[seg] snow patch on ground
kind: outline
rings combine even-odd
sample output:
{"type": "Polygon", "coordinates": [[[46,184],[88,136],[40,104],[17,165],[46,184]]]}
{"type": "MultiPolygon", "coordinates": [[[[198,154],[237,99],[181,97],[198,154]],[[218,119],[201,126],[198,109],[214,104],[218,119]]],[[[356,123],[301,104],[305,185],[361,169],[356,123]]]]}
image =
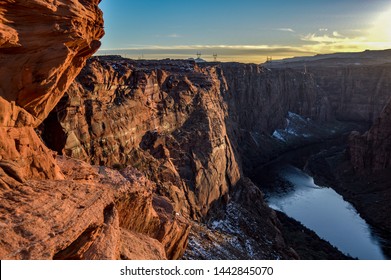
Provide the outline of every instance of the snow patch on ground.
{"type": "Polygon", "coordinates": [[[273,137],[281,141],[286,142],[286,141],[281,133],[277,130],[275,130],[272,135],[273,137]]]}
{"type": "Polygon", "coordinates": [[[313,121],[309,118],[305,118],[297,114],[292,112],[288,112],[288,115],[286,119],[286,127],[283,129],[278,129],[273,132],[272,137],[278,140],[283,142],[287,142],[291,137],[298,138],[309,138],[314,135],[308,132],[310,127],[314,126],[313,121]]]}

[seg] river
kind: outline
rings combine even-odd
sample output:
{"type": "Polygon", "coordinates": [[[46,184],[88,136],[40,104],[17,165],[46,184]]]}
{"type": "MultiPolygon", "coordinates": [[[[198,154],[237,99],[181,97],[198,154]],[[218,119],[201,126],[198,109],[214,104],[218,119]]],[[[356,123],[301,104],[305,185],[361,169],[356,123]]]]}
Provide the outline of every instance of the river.
{"type": "Polygon", "coordinates": [[[273,167],[280,178],[276,184],[266,192],[266,198],[270,207],[283,212],[301,223],[318,234],[318,236],[324,239],[344,253],[354,258],[369,260],[379,260],[386,259],[382,251],[379,239],[372,230],[370,226],[360,216],[356,210],[351,204],[344,200],[342,196],[335,192],[332,188],[319,186],[315,184],[313,178],[301,170],[289,164],[279,165],[275,164],[273,167]]]}

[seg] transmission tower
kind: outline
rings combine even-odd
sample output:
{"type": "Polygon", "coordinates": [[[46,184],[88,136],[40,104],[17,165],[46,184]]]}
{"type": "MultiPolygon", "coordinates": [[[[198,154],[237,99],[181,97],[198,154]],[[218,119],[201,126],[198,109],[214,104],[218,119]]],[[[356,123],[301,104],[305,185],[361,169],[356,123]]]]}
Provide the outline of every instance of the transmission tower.
{"type": "Polygon", "coordinates": [[[213,54],[214,60],[215,63],[217,60],[217,55],[218,57],[217,53],[215,53],[213,54]]]}
{"type": "Polygon", "coordinates": [[[200,53],[202,52],[197,52],[197,59],[200,59],[202,54],[200,53]]]}

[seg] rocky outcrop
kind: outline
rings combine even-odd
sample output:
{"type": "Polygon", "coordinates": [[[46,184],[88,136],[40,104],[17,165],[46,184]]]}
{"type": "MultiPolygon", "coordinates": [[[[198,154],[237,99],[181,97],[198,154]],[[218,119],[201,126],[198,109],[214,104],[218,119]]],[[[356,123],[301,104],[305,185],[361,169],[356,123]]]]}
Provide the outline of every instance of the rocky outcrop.
{"type": "Polygon", "coordinates": [[[100,1],[96,0],[81,1],[73,0],[47,1],[43,0],[22,1],[2,0],[0,4],[0,46],[1,50],[0,57],[2,66],[0,70],[1,83],[0,88],[0,94],[7,102],[13,102],[27,111],[32,116],[31,125],[35,126],[44,120],[47,115],[57,103],[84,65],[87,58],[95,52],[100,46],[99,39],[104,35],[102,13],[97,6],[100,1]]]}
{"type": "Polygon", "coordinates": [[[99,40],[103,35],[103,23],[102,14],[97,5],[99,1],[93,0],[80,2],[67,0],[61,1],[45,1],[41,0],[27,1],[10,1],[6,0],[0,2],[0,59],[2,66],[0,70],[0,129],[3,136],[0,142],[0,155],[4,172],[21,181],[30,178],[40,178],[61,179],[62,177],[51,152],[40,141],[33,130],[47,115],[57,103],[65,91],[84,65],[87,58],[93,54],[100,45],[99,40]]]}
{"type": "Polygon", "coordinates": [[[2,206],[0,210],[2,231],[0,237],[1,246],[0,255],[1,259],[123,259],[131,258],[144,259],[154,259],[177,258],[184,252],[189,226],[183,218],[176,215],[167,206],[163,209],[157,205],[153,205],[153,201],[164,199],[153,194],[154,184],[141,175],[138,171],[128,168],[123,171],[123,175],[116,171],[103,167],[92,166],[81,161],[60,157],[57,162],[65,176],[65,180],[30,180],[24,183],[12,182],[7,189],[2,188],[2,206]]]}
{"type": "Polygon", "coordinates": [[[391,167],[391,102],[389,102],[369,130],[362,135],[358,132],[354,132],[350,135],[349,142],[349,153],[352,163],[356,170],[360,171],[377,171],[386,169],[391,167]]]}

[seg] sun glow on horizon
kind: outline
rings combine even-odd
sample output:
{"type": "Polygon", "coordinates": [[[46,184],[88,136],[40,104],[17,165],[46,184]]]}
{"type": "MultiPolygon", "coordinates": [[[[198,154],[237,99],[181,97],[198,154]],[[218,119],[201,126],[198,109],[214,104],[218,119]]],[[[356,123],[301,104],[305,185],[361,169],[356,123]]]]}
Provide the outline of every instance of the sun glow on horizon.
{"type": "Polygon", "coordinates": [[[373,27],[369,30],[369,37],[372,41],[381,43],[387,43],[391,45],[391,8],[390,8],[384,12],[377,17],[374,21],[373,27]]]}

